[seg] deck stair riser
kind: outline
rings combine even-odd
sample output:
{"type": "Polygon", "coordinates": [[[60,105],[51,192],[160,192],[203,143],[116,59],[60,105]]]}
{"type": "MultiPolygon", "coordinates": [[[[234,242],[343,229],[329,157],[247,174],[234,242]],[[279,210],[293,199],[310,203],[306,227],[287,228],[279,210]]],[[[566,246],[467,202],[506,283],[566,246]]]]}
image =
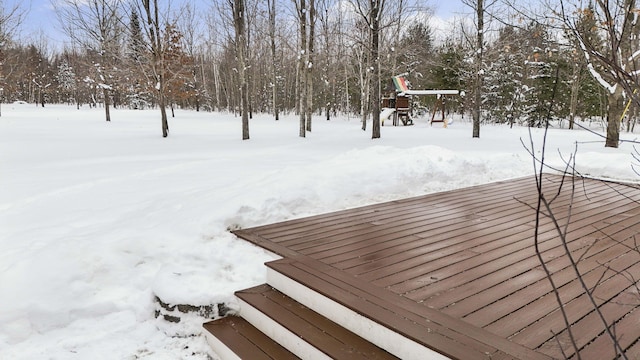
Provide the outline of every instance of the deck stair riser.
{"type": "Polygon", "coordinates": [[[341,326],[365,339],[373,344],[402,359],[411,360],[445,360],[449,358],[426,347],[384,326],[321,294],[272,268],[267,265],[267,280],[270,285],[321,315],[331,319],[341,326]]]}
{"type": "Polygon", "coordinates": [[[332,360],[328,356],[321,351],[305,341],[297,335],[281,325],[276,321],[259,310],[240,299],[241,316],[270,338],[302,359],[332,360]]]}
{"type": "Polygon", "coordinates": [[[242,358],[237,354],[232,349],[228,347],[226,343],[222,341],[208,331],[206,333],[207,342],[219,358],[223,360],[242,360],[242,358]]]}

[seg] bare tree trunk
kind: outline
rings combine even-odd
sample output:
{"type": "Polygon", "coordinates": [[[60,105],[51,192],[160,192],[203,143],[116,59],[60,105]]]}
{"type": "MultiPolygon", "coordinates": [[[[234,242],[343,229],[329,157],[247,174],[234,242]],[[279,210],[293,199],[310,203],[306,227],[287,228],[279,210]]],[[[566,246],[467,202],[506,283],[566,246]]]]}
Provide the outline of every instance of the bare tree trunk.
{"type": "Polygon", "coordinates": [[[368,107],[370,96],[370,78],[366,70],[364,75],[361,93],[361,112],[362,130],[366,132],[368,113],[369,115],[369,107],[368,107]]]}
{"type": "Polygon", "coordinates": [[[305,61],[308,55],[307,50],[307,31],[306,27],[307,21],[306,3],[305,0],[300,0],[300,2],[295,4],[298,6],[299,35],[300,39],[300,51],[298,65],[299,69],[298,73],[299,81],[299,116],[300,120],[299,129],[299,137],[306,137],[306,98],[307,94],[306,75],[307,73],[305,67],[306,61],[305,61]]]}
{"type": "Polygon", "coordinates": [[[272,110],[276,121],[279,120],[279,112],[277,104],[277,92],[278,87],[277,64],[276,44],[275,40],[276,18],[276,0],[267,0],[268,5],[269,17],[269,27],[270,47],[272,60],[271,64],[272,86],[272,110]]]}
{"type": "MultiPolygon", "coordinates": [[[[219,66],[216,64],[214,64],[213,67],[214,83],[214,87],[216,103],[216,107],[219,111],[221,107],[221,100],[220,96],[221,90],[221,79],[219,71],[219,66]]],[[[227,105],[229,102],[229,100],[227,96],[227,105]]]]}
{"type": "Polygon", "coordinates": [[[142,0],[143,6],[147,16],[147,22],[149,39],[151,43],[152,69],[156,82],[156,89],[158,93],[158,98],[161,114],[161,124],[163,137],[167,137],[169,133],[168,121],[165,106],[166,106],[165,89],[165,76],[164,47],[160,27],[161,25],[159,15],[158,0],[142,0]]]}
{"type": "Polygon", "coordinates": [[[249,110],[248,91],[248,86],[246,73],[245,52],[246,47],[245,26],[245,17],[244,0],[234,0],[233,10],[236,46],[236,54],[238,65],[238,71],[240,86],[240,95],[242,123],[242,140],[249,140],[249,121],[248,114],[249,110]]]}
{"type": "Polygon", "coordinates": [[[612,93],[608,93],[607,131],[605,147],[610,147],[617,148],[619,145],[619,141],[620,123],[624,104],[622,95],[623,91],[619,85],[613,95],[612,93]]]}
{"type": "Polygon", "coordinates": [[[161,92],[159,96],[159,104],[161,115],[161,122],[163,137],[167,137],[169,132],[168,121],[168,119],[166,111],[166,100],[164,94],[164,92],[161,92]]]}
{"type": "MultiPolygon", "coordinates": [[[[327,6],[327,0],[319,0],[320,9],[316,11],[317,18],[320,22],[322,42],[324,47],[324,52],[321,58],[322,60],[318,62],[321,67],[321,77],[324,77],[323,88],[322,106],[323,104],[327,122],[328,120],[329,122],[332,103],[335,103],[335,93],[332,91],[335,84],[337,71],[332,68],[333,58],[340,58],[336,50],[337,46],[334,46],[336,42],[332,41],[334,37],[332,35],[329,30],[330,26],[327,6]]],[[[322,110],[320,110],[319,114],[322,114],[322,110]]]]}
{"type": "Polygon", "coordinates": [[[104,102],[105,112],[105,117],[107,122],[109,122],[111,121],[110,114],[110,109],[109,111],[110,105],[110,101],[109,97],[110,95],[109,91],[105,86],[103,89],[104,102]]]}
{"type": "Polygon", "coordinates": [[[380,72],[379,65],[379,44],[380,40],[379,36],[380,28],[380,17],[385,1],[383,0],[370,0],[371,6],[371,24],[370,28],[372,33],[371,36],[371,54],[370,56],[372,64],[371,73],[372,73],[373,93],[371,98],[372,124],[372,139],[376,139],[381,137],[380,110],[380,100],[381,88],[379,76],[380,72]]]}
{"type": "Polygon", "coordinates": [[[574,129],[575,117],[577,108],[579,91],[580,87],[582,66],[577,60],[573,66],[573,74],[572,78],[573,82],[571,88],[570,108],[569,123],[569,129],[574,129]]]}
{"type": "Polygon", "coordinates": [[[308,21],[309,19],[309,31],[307,45],[307,50],[306,79],[307,90],[305,95],[306,97],[306,131],[311,132],[312,128],[313,106],[313,102],[314,90],[313,85],[314,65],[314,52],[315,30],[315,0],[309,0],[308,21]]]}
{"type": "Polygon", "coordinates": [[[370,60],[365,54],[364,50],[362,50],[360,56],[360,75],[361,97],[360,112],[361,114],[362,130],[366,132],[368,113],[369,115],[370,84],[371,82],[370,73],[368,70],[370,66],[370,60]]]}
{"type": "Polygon", "coordinates": [[[477,0],[476,8],[477,16],[477,28],[476,53],[475,58],[476,64],[475,68],[476,72],[475,74],[474,93],[473,118],[473,131],[472,138],[480,138],[480,132],[481,108],[482,97],[483,76],[482,72],[483,66],[484,30],[484,13],[483,0],[477,0]]]}

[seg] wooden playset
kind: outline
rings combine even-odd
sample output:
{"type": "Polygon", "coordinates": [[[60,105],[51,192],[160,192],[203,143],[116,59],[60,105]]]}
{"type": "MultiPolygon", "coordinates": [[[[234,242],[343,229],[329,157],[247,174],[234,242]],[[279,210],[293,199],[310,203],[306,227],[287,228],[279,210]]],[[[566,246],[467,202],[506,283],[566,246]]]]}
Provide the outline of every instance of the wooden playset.
{"type": "Polygon", "coordinates": [[[442,122],[446,128],[447,122],[445,118],[445,95],[459,95],[459,90],[413,90],[409,89],[408,83],[402,74],[392,77],[395,90],[393,95],[382,99],[381,119],[384,125],[384,120],[392,116],[392,122],[394,126],[398,126],[400,122],[404,125],[413,125],[411,106],[412,96],[435,95],[437,98],[432,114],[430,124],[437,122],[442,122]],[[435,115],[441,115],[438,119],[435,115]]]}

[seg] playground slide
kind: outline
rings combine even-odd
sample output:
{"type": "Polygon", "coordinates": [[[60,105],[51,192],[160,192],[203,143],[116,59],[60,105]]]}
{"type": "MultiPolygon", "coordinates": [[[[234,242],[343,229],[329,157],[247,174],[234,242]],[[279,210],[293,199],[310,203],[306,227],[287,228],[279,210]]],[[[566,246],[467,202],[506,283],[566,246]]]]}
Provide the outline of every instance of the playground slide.
{"type": "Polygon", "coordinates": [[[388,119],[395,111],[395,109],[393,108],[383,108],[380,115],[380,119],[383,126],[384,125],[384,121],[388,119]]]}

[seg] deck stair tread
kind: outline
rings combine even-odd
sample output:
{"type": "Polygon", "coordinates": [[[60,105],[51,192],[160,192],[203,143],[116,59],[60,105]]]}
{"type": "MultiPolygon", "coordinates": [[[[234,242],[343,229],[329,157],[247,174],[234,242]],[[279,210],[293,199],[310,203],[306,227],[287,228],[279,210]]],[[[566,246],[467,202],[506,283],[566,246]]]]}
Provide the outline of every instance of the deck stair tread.
{"type": "Polygon", "coordinates": [[[226,346],[241,359],[262,360],[293,360],[299,358],[279,344],[264,334],[244,319],[238,316],[228,316],[223,318],[213,321],[204,324],[204,328],[226,346]]]}
{"type": "Polygon", "coordinates": [[[264,284],[248,289],[236,292],[237,297],[269,317],[291,332],[297,335],[306,342],[325,353],[329,357],[335,359],[398,359],[396,357],[341,326],[301,304],[288,296],[268,285],[264,284]]]}

